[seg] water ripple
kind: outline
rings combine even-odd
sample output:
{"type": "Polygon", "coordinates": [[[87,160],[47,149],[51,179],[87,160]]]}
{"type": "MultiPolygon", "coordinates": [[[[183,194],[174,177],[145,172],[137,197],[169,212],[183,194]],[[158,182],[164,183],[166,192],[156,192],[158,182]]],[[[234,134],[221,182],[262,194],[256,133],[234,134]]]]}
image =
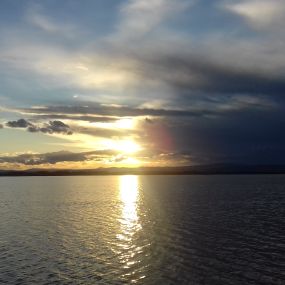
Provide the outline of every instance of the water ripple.
{"type": "Polygon", "coordinates": [[[0,178],[0,284],[133,284],[225,284],[229,285],[266,284],[285,284],[285,231],[283,226],[285,215],[285,176],[280,175],[268,176],[151,176],[66,177],[0,178]]]}

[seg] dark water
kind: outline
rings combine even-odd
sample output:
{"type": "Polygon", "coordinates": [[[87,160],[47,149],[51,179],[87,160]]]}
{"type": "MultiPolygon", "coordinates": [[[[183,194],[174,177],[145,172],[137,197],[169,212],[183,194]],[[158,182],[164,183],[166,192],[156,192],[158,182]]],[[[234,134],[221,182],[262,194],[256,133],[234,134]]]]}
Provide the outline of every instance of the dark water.
{"type": "Polygon", "coordinates": [[[146,284],[242,284],[285,284],[285,176],[243,176],[132,176],[80,177],[46,177],[0,178],[0,284],[146,284]]]}

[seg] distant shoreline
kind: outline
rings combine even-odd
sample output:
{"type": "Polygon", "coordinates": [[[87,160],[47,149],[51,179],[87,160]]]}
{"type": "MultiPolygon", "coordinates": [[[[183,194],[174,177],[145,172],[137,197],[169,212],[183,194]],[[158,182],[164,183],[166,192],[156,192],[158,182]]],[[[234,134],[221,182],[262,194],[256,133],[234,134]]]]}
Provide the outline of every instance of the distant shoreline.
{"type": "Polygon", "coordinates": [[[120,175],[232,175],[255,174],[265,175],[266,174],[285,174],[285,165],[245,165],[223,164],[216,164],[214,165],[200,165],[180,167],[153,167],[131,168],[109,168],[87,169],[80,169],[76,170],[68,169],[59,170],[57,169],[41,169],[17,170],[0,170],[0,177],[14,177],[37,176],[97,176],[120,175]]]}

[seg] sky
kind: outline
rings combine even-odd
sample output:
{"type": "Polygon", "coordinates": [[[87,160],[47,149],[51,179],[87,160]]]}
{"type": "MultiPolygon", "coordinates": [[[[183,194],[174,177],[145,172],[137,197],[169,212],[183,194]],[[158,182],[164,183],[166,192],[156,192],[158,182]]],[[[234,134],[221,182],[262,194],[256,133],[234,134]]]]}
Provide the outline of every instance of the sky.
{"type": "Polygon", "coordinates": [[[285,2],[280,0],[68,0],[0,0],[0,169],[61,168],[131,167],[146,166],[176,166],[221,163],[256,164],[285,164],[285,98],[285,2]]]}

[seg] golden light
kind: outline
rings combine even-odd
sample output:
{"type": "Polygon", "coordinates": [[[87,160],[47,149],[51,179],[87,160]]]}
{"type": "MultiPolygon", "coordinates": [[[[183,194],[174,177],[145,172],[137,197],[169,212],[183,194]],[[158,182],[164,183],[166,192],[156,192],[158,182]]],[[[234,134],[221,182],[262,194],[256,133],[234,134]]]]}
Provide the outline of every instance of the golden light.
{"type": "Polygon", "coordinates": [[[120,222],[121,220],[121,233],[117,237],[118,239],[126,241],[131,241],[131,238],[135,232],[141,228],[141,227],[137,213],[137,204],[139,193],[139,185],[138,176],[130,175],[120,176],[120,182],[119,180],[120,185],[119,189],[120,199],[122,203],[122,212],[120,222]]]}
{"type": "Polygon", "coordinates": [[[118,128],[123,129],[133,129],[134,125],[134,121],[131,119],[121,119],[119,120],[115,123],[118,128]]]}
{"type": "Polygon", "coordinates": [[[134,142],[130,140],[128,142],[128,140],[126,141],[122,141],[119,143],[118,144],[118,150],[119,150],[125,153],[134,153],[140,150],[141,149],[139,145],[134,142]]]}
{"type": "Polygon", "coordinates": [[[130,284],[137,283],[138,280],[145,278],[145,275],[141,272],[137,270],[141,264],[141,257],[145,257],[144,252],[152,243],[143,239],[143,244],[141,244],[140,233],[142,230],[142,225],[140,221],[140,210],[139,206],[140,200],[140,189],[139,176],[133,175],[119,176],[119,185],[118,198],[121,208],[121,214],[119,220],[118,218],[119,224],[118,232],[116,236],[116,241],[113,245],[112,249],[117,256],[122,267],[125,271],[122,275],[123,278],[128,278],[130,284]]]}
{"type": "Polygon", "coordinates": [[[141,164],[141,161],[135,158],[131,157],[128,157],[123,161],[125,165],[130,166],[137,166],[141,164]]]}
{"type": "Polygon", "coordinates": [[[116,150],[123,154],[131,154],[141,150],[141,148],[137,143],[132,140],[127,140],[117,141],[113,140],[115,141],[109,141],[106,147],[110,149],[116,150]]]}
{"type": "MultiPolygon", "coordinates": [[[[132,208],[132,214],[134,214],[136,207],[135,203],[136,203],[137,198],[138,194],[138,177],[134,175],[123,175],[125,176],[120,176],[120,193],[121,201],[123,202],[124,206],[124,210],[126,210],[126,208],[132,208]]],[[[129,214],[130,212],[131,211],[127,211],[129,214]]],[[[123,212],[125,213],[127,212],[125,211],[123,212]]]]}

